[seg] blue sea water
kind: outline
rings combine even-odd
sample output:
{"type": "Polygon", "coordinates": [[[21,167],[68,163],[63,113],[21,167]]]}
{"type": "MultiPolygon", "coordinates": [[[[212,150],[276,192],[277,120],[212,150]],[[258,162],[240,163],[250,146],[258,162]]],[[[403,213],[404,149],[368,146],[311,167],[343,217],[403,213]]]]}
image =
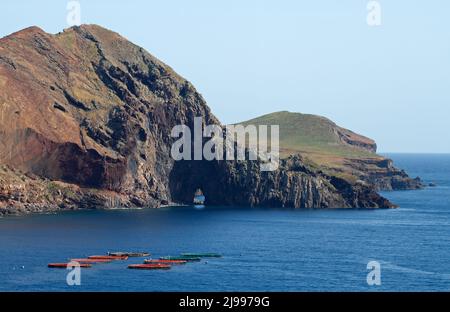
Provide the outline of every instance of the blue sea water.
{"type": "Polygon", "coordinates": [[[450,155],[390,155],[397,165],[413,176],[419,176],[428,182],[435,182],[437,187],[416,191],[391,192],[383,194],[401,207],[394,210],[307,210],[210,207],[199,209],[191,207],[172,207],[161,209],[69,212],[55,215],[38,215],[0,219],[0,291],[450,291],[450,155]],[[167,271],[144,271],[127,269],[128,264],[142,262],[139,258],[99,265],[81,271],[81,286],[68,286],[66,280],[67,270],[46,268],[49,262],[64,262],[69,258],[100,254],[118,250],[147,250],[155,257],[188,252],[218,252],[224,257],[175,267],[167,271]],[[367,265],[369,261],[378,261],[381,266],[381,286],[369,286],[366,279],[368,272],[367,265]]]}

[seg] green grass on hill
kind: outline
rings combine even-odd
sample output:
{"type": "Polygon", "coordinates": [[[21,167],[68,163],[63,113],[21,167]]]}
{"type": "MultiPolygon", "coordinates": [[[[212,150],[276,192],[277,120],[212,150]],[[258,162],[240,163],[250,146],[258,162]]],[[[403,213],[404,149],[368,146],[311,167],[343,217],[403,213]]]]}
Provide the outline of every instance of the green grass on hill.
{"type": "MultiPolygon", "coordinates": [[[[369,158],[380,157],[374,153],[347,144],[342,141],[338,134],[339,129],[346,130],[339,127],[329,119],[319,116],[283,111],[266,115],[253,119],[239,123],[243,125],[279,125],[280,129],[280,152],[282,157],[300,153],[304,154],[319,164],[339,163],[346,158],[369,158]]],[[[358,137],[366,140],[368,139],[354,134],[358,137]]]]}

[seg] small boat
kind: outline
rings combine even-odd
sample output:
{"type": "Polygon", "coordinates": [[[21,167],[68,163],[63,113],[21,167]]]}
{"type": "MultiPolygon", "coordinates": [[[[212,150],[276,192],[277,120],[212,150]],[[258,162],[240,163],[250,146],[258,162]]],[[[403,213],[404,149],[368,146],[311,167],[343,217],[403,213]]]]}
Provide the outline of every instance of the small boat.
{"type": "Polygon", "coordinates": [[[183,256],[167,256],[165,257],[161,257],[158,259],[163,260],[180,260],[190,262],[197,261],[201,261],[201,258],[197,257],[183,256]]]}
{"type": "MultiPolygon", "coordinates": [[[[64,268],[64,269],[72,267],[72,264],[74,263],[50,263],[49,265],[48,263],[48,268],[64,268]]],[[[84,263],[86,264],[80,263],[79,266],[81,268],[90,268],[93,266],[90,264],[84,263]]]]}
{"type": "Polygon", "coordinates": [[[194,195],[194,197],[193,201],[194,205],[204,205],[206,199],[201,189],[197,189],[194,195]]]}
{"type": "Polygon", "coordinates": [[[218,258],[222,257],[222,255],[215,253],[182,253],[181,256],[186,257],[191,257],[208,258],[218,258]]]}
{"type": "Polygon", "coordinates": [[[88,259],[92,259],[109,260],[127,260],[128,258],[128,256],[119,256],[101,255],[97,255],[93,256],[89,256],[88,259]]]}
{"type": "Polygon", "coordinates": [[[154,263],[156,264],[137,264],[129,265],[128,268],[131,269],[136,269],[149,270],[166,269],[170,269],[171,267],[170,265],[166,264],[158,264],[154,263]]]}
{"type": "Polygon", "coordinates": [[[90,264],[101,263],[108,263],[112,261],[113,260],[105,259],[87,259],[81,258],[83,259],[71,259],[72,262],[86,263],[90,264]]]}
{"type": "Polygon", "coordinates": [[[155,259],[145,259],[144,262],[146,264],[160,263],[163,264],[171,264],[175,265],[180,264],[185,264],[188,262],[185,260],[173,260],[155,259]]]}
{"type": "Polygon", "coordinates": [[[150,253],[146,252],[109,252],[108,255],[111,256],[118,256],[139,257],[146,257],[150,256],[150,253]]]}

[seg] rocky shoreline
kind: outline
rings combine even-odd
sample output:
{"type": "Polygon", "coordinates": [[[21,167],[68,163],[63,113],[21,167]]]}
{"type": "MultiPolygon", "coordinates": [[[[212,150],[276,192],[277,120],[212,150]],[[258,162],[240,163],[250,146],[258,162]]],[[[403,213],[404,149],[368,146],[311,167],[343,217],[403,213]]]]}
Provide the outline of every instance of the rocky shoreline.
{"type": "MultiPolygon", "coordinates": [[[[259,170],[258,164],[244,163],[239,165],[235,163],[215,163],[220,166],[224,165],[230,173],[224,177],[228,180],[219,179],[215,183],[207,182],[198,175],[192,175],[192,171],[208,174],[213,174],[224,169],[213,166],[205,166],[194,163],[189,166],[182,166],[184,171],[179,173],[189,175],[191,179],[187,179],[173,187],[177,195],[178,205],[191,204],[192,195],[190,190],[193,185],[200,185],[210,197],[209,205],[235,205],[267,207],[319,208],[353,208],[357,207],[370,208],[395,208],[396,206],[380,196],[371,188],[363,183],[351,184],[342,179],[317,172],[304,165],[300,156],[295,156],[282,161],[280,170],[275,172],[251,173],[259,170]]],[[[0,216],[33,214],[66,211],[96,209],[158,208],[171,205],[164,201],[157,201],[152,198],[140,198],[132,194],[121,194],[113,191],[83,188],[72,184],[44,179],[40,177],[22,173],[3,165],[0,169],[0,216]]]]}
{"type": "Polygon", "coordinates": [[[0,167],[0,216],[13,215],[20,215],[34,213],[44,213],[68,210],[97,209],[105,209],[117,207],[126,207],[130,208],[135,206],[132,199],[120,194],[105,190],[85,189],[75,185],[57,181],[53,181],[36,176],[32,174],[26,174],[4,165],[0,167]]]}
{"type": "Polygon", "coordinates": [[[353,175],[358,179],[373,187],[377,191],[390,191],[413,190],[423,189],[425,185],[420,177],[412,178],[404,171],[395,167],[392,160],[387,158],[381,158],[379,159],[373,158],[371,159],[357,159],[347,160],[345,166],[346,168],[351,170],[353,175]]]}

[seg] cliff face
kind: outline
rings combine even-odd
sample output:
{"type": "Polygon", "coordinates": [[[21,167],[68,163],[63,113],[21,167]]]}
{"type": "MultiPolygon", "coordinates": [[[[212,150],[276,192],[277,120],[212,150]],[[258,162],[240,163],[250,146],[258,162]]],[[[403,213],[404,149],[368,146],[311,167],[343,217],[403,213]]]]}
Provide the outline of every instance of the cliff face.
{"type": "Polygon", "coordinates": [[[186,178],[172,180],[171,187],[178,201],[187,202],[191,200],[193,187],[198,186],[202,188],[208,200],[208,204],[221,205],[230,205],[235,204],[251,206],[309,208],[353,208],[357,207],[364,208],[391,208],[396,206],[375,192],[373,188],[369,187],[363,183],[350,183],[343,179],[325,174],[307,165],[301,156],[295,155],[281,161],[279,169],[272,172],[261,172],[258,162],[243,161],[233,162],[180,162],[176,164],[173,172],[174,176],[182,176],[186,178]],[[207,179],[203,177],[212,177],[207,179]]]}
{"type": "Polygon", "coordinates": [[[202,116],[204,124],[220,124],[201,97],[190,83],[178,75],[169,67],[119,35],[95,25],[70,28],[56,35],[48,34],[35,26],[0,39],[0,164],[6,165],[3,183],[12,182],[14,187],[19,176],[25,176],[28,191],[37,195],[14,200],[5,195],[12,187],[3,187],[0,208],[12,212],[19,203],[31,208],[37,200],[44,211],[49,203],[56,209],[75,209],[79,207],[138,206],[150,206],[154,207],[174,201],[191,202],[193,193],[197,187],[203,187],[206,196],[213,204],[262,205],[305,207],[389,207],[393,206],[370,189],[361,185],[341,185],[328,176],[315,172],[297,172],[287,163],[276,173],[260,173],[256,162],[214,162],[198,161],[174,162],[170,156],[172,140],[169,133],[174,125],[184,124],[192,127],[196,116],[202,116]],[[223,195],[223,188],[230,192],[223,195]]]}
{"type": "Polygon", "coordinates": [[[415,190],[424,188],[424,185],[420,177],[412,178],[403,170],[395,167],[392,160],[387,158],[380,157],[378,158],[352,159],[347,159],[343,167],[348,170],[352,170],[354,176],[372,186],[378,191],[407,190],[415,190]]]}
{"type": "Polygon", "coordinates": [[[179,76],[170,68],[117,34],[95,26],[84,26],[70,29],[58,35],[50,35],[37,28],[30,28],[2,39],[0,45],[0,78],[2,89],[0,96],[1,113],[0,118],[0,162],[21,170],[54,180],[59,180],[89,188],[106,189],[135,196],[137,204],[155,200],[155,203],[169,200],[168,179],[172,164],[170,157],[170,129],[176,124],[190,124],[194,116],[203,116],[207,123],[218,123],[203,100],[190,83],[179,76]]]}

